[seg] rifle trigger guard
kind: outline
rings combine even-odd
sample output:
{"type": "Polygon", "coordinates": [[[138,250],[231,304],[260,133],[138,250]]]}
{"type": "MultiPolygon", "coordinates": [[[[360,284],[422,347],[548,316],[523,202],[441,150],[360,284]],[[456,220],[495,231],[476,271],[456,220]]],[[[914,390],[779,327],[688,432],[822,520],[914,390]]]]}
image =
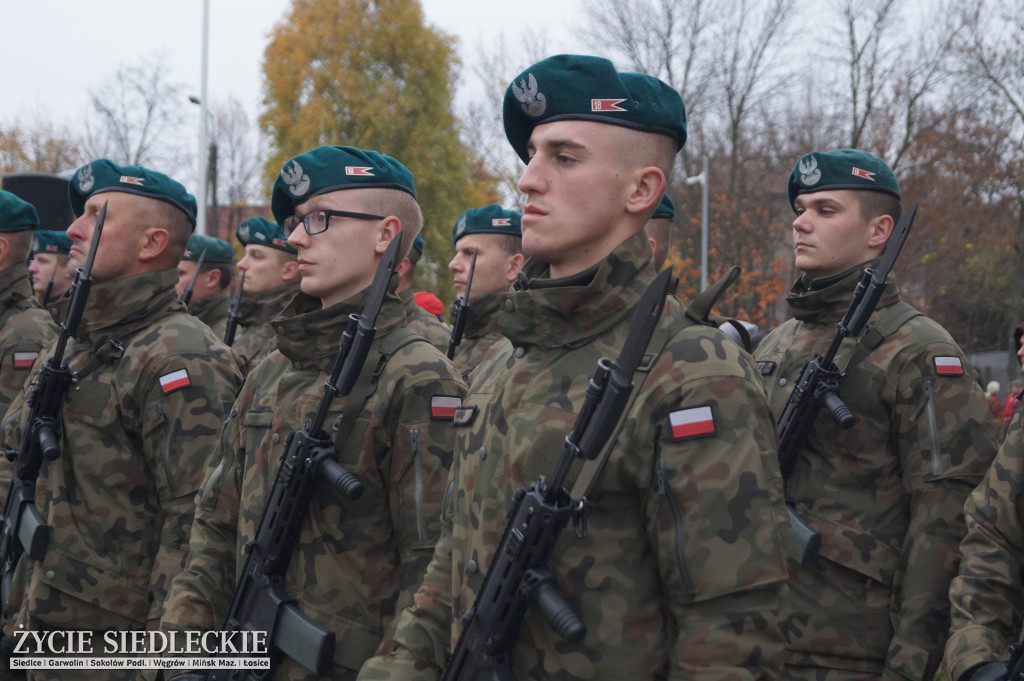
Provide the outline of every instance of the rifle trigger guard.
{"type": "Polygon", "coordinates": [[[573,506],[571,514],[573,524],[577,537],[581,539],[585,537],[587,530],[587,502],[586,497],[581,497],[573,506]]]}

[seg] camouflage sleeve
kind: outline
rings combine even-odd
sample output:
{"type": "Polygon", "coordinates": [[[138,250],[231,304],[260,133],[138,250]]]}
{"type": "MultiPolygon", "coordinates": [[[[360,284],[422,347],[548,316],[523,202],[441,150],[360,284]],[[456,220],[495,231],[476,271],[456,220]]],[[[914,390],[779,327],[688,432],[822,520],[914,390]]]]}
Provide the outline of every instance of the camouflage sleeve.
{"type": "Polygon", "coordinates": [[[956,681],[970,668],[981,663],[1006,659],[1008,646],[1017,640],[1020,623],[1024,615],[1024,589],[1021,584],[1021,575],[1024,571],[1024,512],[1024,440],[1021,427],[1021,416],[1017,413],[997,455],[982,482],[969,496],[965,505],[966,534],[960,545],[961,557],[958,576],[954,578],[950,590],[952,620],[950,637],[945,650],[943,666],[950,681],[956,681]]]}
{"type": "MultiPolygon", "coordinates": [[[[411,605],[400,612],[386,634],[375,656],[365,661],[356,681],[437,681],[451,647],[452,613],[452,560],[451,541],[453,490],[456,470],[453,471],[445,498],[441,521],[441,535],[411,605]]],[[[456,460],[452,468],[459,466],[456,460]]]]}
{"type": "Polygon", "coordinates": [[[7,411],[11,402],[33,375],[39,364],[36,360],[43,348],[56,338],[56,331],[48,312],[40,309],[31,309],[10,316],[0,331],[0,413],[7,411]]]}
{"type": "Polygon", "coordinates": [[[676,632],[668,678],[705,679],[775,679],[786,658],[779,617],[787,570],[782,534],[788,530],[776,447],[775,426],[762,382],[751,359],[723,335],[719,338],[672,344],[650,372],[658,381],[644,406],[651,425],[627,423],[625,433],[634,427],[630,442],[654,442],[652,462],[650,450],[635,452],[650,467],[652,479],[646,509],[649,536],[657,556],[659,573],[676,632]]]}
{"type": "Polygon", "coordinates": [[[244,454],[239,417],[251,399],[250,383],[245,384],[222,429],[219,456],[211,461],[203,484],[195,498],[195,516],[190,535],[187,559],[183,570],[172,582],[161,619],[161,629],[166,632],[195,630],[202,631],[218,630],[225,620],[236,582],[237,535],[242,467],[244,454]]]}
{"type": "Polygon", "coordinates": [[[900,368],[893,422],[903,486],[909,504],[906,536],[894,539],[900,547],[891,606],[894,634],[888,651],[883,679],[920,678],[926,669],[934,669],[939,662],[948,632],[949,615],[948,592],[958,564],[960,543],[965,531],[963,503],[980,480],[996,452],[995,434],[987,403],[975,375],[955,344],[933,343],[923,352],[918,352],[900,368]]]}
{"type": "Polygon", "coordinates": [[[164,356],[145,369],[149,380],[139,382],[145,391],[139,398],[142,428],[140,434],[142,449],[153,477],[162,514],[160,546],[155,557],[150,580],[151,605],[149,619],[158,622],[170,582],[183,568],[195,507],[195,493],[199,489],[209,464],[217,456],[218,434],[231,405],[238,378],[234,364],[224,358],[193,355],[164,356]]]}
{"type": "Polygon", "coordinates": [[[422,343],[413,343],[401,351],[398,364],[401,368],[400,386],[387,387],[400,403],[388,412],[398,416],[392,425],[392,450],[386,469],[381,471],[389,483],[388,504],[396,537],[395,541],[399,554],[400,590],[395,607],[396,613],[409,605],[430,559],[440,532],[440,516],[453,455],[455,431],[451,424],[451,414],[468,390],[453,366],[438,352],[422,343]]]}

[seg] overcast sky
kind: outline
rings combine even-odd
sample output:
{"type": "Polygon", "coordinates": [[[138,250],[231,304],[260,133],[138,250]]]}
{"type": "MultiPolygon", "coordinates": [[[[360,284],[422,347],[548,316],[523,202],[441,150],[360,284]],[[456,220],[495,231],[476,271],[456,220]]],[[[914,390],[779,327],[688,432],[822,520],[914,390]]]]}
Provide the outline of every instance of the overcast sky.
{"type": "MultiPolygon", "coordinates": [[[[4,3],[2,13],[5,30],[0,45],[0,126],[20,125],[29,128],[34,118],[69,124],[88,113],[89,93],[112,76],[119,66],[162,55],[170,64],[170,81],[183,84],[186,94],[200,93],[202,0],[167,2],[108,0],[32,0],[4,3]]],[[[210,0],[210,45],[208,75],[208,99],[215,103],[235,96],[255,118],[260,96],[260,64],[268,35],[290,5],[289,0],[210,0]]],[[[460,54],[464,60],[482,45],[504,34],[510,40],[532,27],[540,25],[553,44],[570,40],[571,24],[579,18],[580,0],[517,0],[510,2],[487,0],[421,0],[428,22],[460,38],[460,54]]],[[[558,44],[556,51],[564,51],[566,43],[558,44]]]]}

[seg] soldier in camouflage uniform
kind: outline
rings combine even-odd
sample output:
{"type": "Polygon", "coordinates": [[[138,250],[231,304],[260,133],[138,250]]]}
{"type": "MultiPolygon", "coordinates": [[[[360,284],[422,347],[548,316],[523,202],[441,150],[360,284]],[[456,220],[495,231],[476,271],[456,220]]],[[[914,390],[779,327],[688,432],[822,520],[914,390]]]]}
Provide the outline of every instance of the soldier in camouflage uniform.
{"type": "Polygon", "coordinates": [[[220,239],[203,235],[193,234],[190,239],[177,269],[179,278],[176,288],[180,297],[191,282],[192,290],[187,306],[190,313],[208,326],[219,339],[224,338],[231,299],[229,288],[232,278],[234,262],[234,251],[230,244],[220,239]],[[205,252],[204,262],[196,275],[196,269],[199,258],[205,252]]]}
{"type": "Polygon", "coordinates": [[[300,290],[297,251],[289,244],[281,228],[277,223],[262,217],[253,217],[241,222],[236,230],[236,237],[243,247],[245,254],[238,263],[238,269],[245,273],[244,288],[237,312],[238,324],[232,349],[239,355],[244,375],[277,347],[274,328],[270,322],[279,315],[300,290]]]}
{"type": "Polygon", "coordinates": [[[70,288],[76,275],[68,266],[71,241],[64,231],[37,230],[32,238],[31,261],[28,265],[28,270],[32,277],[32,285],[37,299],[44,308],[48,310],[57,322],[62,321],[64,306],[57,303],[70,288]]]}
{"type": "MultiPolygon", "coordinates": [[[[825,410],[817,419],[787,483],[787,497],[822,538],[820,557],[810,569],[790,562],[790,597],[785,628],[790,653],[784,674],[787,678],[823,680],[865,678],[930,680],[940,660],[949,622],[948,586],[956,572],[959,542],[964,533],[963,502],[996,453],[995,435],[984,394],[962,351],[943,328],[902,301],[892,274],[861,339],[845,339],[834,363],[846,373],[840,388],[842,397],[858,420],[850,430],[842,430],[825,410]]],[[[796,266],[802,273],[786,298],[794,317],[769,334],[754,352],[769,389],[773,411],[780,416],[805,362],[829,346],[865,268],[875,265],[901,213],[899,186],[891,169],[880,159],[857,149],[809,153],[798,161],[789,178],[788,195],[796,216],[792,228],[796,266]]]]}
{"type": "MultiPolygon", "coordinates": [[[[68,229],[72,268],[84,266],[100,210],[107,204],[105,222],[92,269],[93,283],[76,339],[69,341],[63,357],[77,378],[61,410],[61,457],[42,463],[36,500],[40,514],[51,529],[48,551],[40,562],[22,556],[15,577],[28,588],[19,610],[5,628],[9,637],[17,627],[31,631],[90,630],[98,643],[101,631],[154,629],[158,622],[167,587],[183,565],[196,493],[217,447],[217,432],[227,416],[240,376],[227,348],[176,300],[176,268],[195,222],[195,200],[181,185],[161,173],[99,159],[77,170],[69,187],[72,207],[79,216],[68,229]]],[[[14,402],[0,438],[3,449],[18,449],[24,424],[27,386],[14,402]]],[[[47,670],[32,670],[29,678],[46,678],[47,670]]],[[[130,678],[128,670],[104,678],[130,678]]],[[[40,354],[40,362],[52,353],[52,344],[40,354]]]]}
{"type": "MultiPolygon", "coordinates": [[[[444,514],[444,531],[414,604],[398,620],[393,643],[366,664],[359,679],[436,679],[486,576],[516,490],[552,473],[600,357],[619,357],[633,308],[655,274],[643,226],[660,199],[686,131],[683,105],[678,93],[654,77],[617,72],[608,59],[562,54],[537,63],[512,81],[504,100],[505,133],[527,167],[518,184],[527,197],[522,219],[523,246],[528,259],[503,301],[500,328],[506,337],[475,370],[470,392],[456,416],[457,435],[452,488],[444,514]]],[[[587,534],[581,539],[569,528],[561,534],[551,562],[564,597],[587,624],[586,638],[576,644],[560,640],[535,605],[529,608],[512,652],[513,678],[568,680],[691,678],[775,679],[785,657],[778,616],[785,580],[785,513],[771,414],[753,359],[715,329],[700,325],[674,327],[684,313],[677,299],[670,297],[659,326],[671,333],[642,382],[605,465],[588,494],[587,534]]]]}
{"type": "Polygon", "coordinates": [[[25,264],[33,239],[33,232],[40,222],[34,206],[11,193],[0,189],[0,418],[30,377],[33,365],[41,349],[56,337],[56,327],[48,313],[41,309],[34,296],[25,264]]]}
{"type": "Polygon", "coordinates": [[[408,327],[421,335],[442,352],[446,352],[450,335],[451,329],[436,317],[425,310],[416,303],[412,286],[416,266],[423,253],[424,241],[421,235],[418,235],[409,254],[398,267],[399,283],[397,292],[405,308],[408,327]]]}
{"type": "MultiPolygon", "coordinates": [[[[454,286],[459,296],[465,296],[470,267],[475,253],[476,259],[470,290],[468,314],[461,340],[455,351],[453,362],[466,378],[493,346],[504,337],[498,327],[500,305],[499,292],[506,290],[514,281],[524,261],[520,223],[522,214],[493,204],[482,208],[466,210],[457,220],[453,228],[453,243],[457,252],[448,266],[454,277],[454,286]]],[[[454,319],[460,301],[456,300],[450,312],[450,318],[454,319]]]]}
{"type": "MultiPolygon", "coordinates": [[[[950,588],[952,622],[942,667],[951,681],[1003,681],[1009,677],[1007,661],[1009,647],[1019,641],[1021,622],[1024,617],[1024,590],[1020,577],[1024,570],[1024,515],[1021,511],[1021,493],[1024,488],[1024,431],[1019,409],[1012,420],[998,452],[980,485],[969,496],[965,505],[967,531],[960,545],[961,557],[958,576],[954,578],[950,588]]],[[[1024,650],[1018,644],[1013,661],[1019,665],[1024,650]]],[[[1024,367],[1024,345],[1016,352],[1024,367]]]]}
{"type": "MultiPolygon", "coordinates": [[[[396,160],[378,153],[346,147],[320,147],[289,160],[275,183],[271,208],[298,254],[302,291],[274,323],[279,347],[250,372],[222,434],[222,460],[199,496],[187,567],[173,585],[162,625],[167,630],[217,630],[223,624],[240,569],[276,476],[286,439],[315,412],[350,314],[362,312],[379,259],[392,238],[402,238],[402,248],[409,249],[422,224],[411,173],[396,160]]],[[[302,612],[338,636],[332,679],[351,679],[376,648],[395,613],[409,603],[439,535],[439,515],[451,460],[451,417],[465,392],[465,384],[443,354],[407,327],[394,276],[376,323],[377,330],[366,365],[374,373],[361,379],[348,397],[334,401],[324,429],[330,432],[346,428],[343,409],[358,409],[350,434],[336,433],[337,460],[365,484],[365,492],[357,501],[342,500],[319,484],[315,490],[284,584],[302,612]]],[[[301,679],[316,677],[287,658],[274,678],[301,679]]]]}

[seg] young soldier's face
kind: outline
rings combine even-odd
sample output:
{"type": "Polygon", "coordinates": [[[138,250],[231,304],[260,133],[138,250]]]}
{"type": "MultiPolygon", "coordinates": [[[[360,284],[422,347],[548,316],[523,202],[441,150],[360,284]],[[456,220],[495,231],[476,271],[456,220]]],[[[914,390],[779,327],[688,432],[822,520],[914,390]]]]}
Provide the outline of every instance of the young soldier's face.
{"type": "Polygon", "coordinates": [[[617,126],[588,121],[567,120],[547,123],[534,127],[528,147],[530,160],[518,183],[519,189],[528,196],[521,221],[524,254],[550,264],[552,277],[574,274],[596,263],[630,235],[620,230],[630,186],[630,169],[622,151],[625,129],[617,126]]]}
{"type": "Polygon", "coordinates": [[[794,199],[797,215],[792,224],[792,234],[796,268],[815,279],[838,274],[877,256],[886,239],[878,237],[876,220],[865,219],[855,192],[851,190],[826,190],[812,193],[799,195],[794,199]]]}
{"type": "Polygon", "coordinates": [[[55,296],[67,290],[73,281],[72,277],[68,274],[66,265],[68,257],[56,254],[41,252],[35,255],[28,266],[28,270],[33,276],[33,288],[36,293],[44,293],[52,276],[54,282],[51,292],[51,296],[55,296]]]}
{"type": "MultiPolygon", "coordinates": [[[[249,293],[256,293],[269,290],[286,284],[285,271],[288,264],[295,260],[286,253],[270,247],[257,244],[250,244],[245,246],[243,258],[238,262],[238,268],[246,274],[244,289],[249,293]]],[[[330,224],[334,227],[334,219],[330,224]]]]}
{"type": "Polygon", "coordinates": [[[470,266],[475,252],[477,257],[470,289],[470,303],[492,292],[506,289],[514,281],[522,260],[521,256],[507,255],[500,245],[502,236],[494,234],[469,234],[460,238],[456,244],[456,253],[448,266],[453,275],[453,282],[458,296],[465,295],[466,284],[469,277],[470,266]]]}

